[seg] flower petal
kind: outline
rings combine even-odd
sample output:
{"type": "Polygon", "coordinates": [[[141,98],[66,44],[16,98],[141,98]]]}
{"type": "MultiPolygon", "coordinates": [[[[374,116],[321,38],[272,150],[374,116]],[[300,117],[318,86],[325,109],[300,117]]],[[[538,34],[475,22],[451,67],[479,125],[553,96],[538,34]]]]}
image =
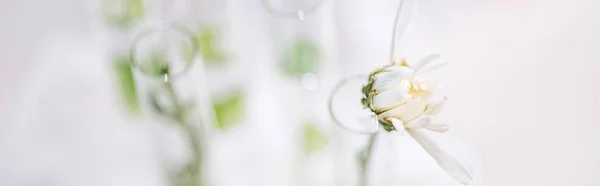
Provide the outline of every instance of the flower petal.
{"type": "Polygon", "coordinates": [[[422,116],[418,118],[411,121],[407,123],[405,127],[407,128],[414,129],[419,129],[424,128],[428,125],[431,124],[431,118],[427,116],[422,116]]]}
{"type": "Polygon", "coordinates": [[[440,58],[442,56],[439,54],[430,54],[422,59],[418,62],[416,64],[412,65],[412,67],[414,70],[416,72],[427,66],[429,63],[436,59],[440,58]]]}
{"type": "Polygon", "coordinates": [[[401,120],[405,123],[414,119],[424,112],[426,104],[427,103],[423,100],[422,100],[418,98],[407,102],[406,103],[402,105],[384,112],[379,114],[378,117],[381,118],[397,118],[401,120]]]}
{"type": "Polygon", "coordinates": [[[405,129],[404,124],[401,120],[394,118],[389,118],[387,119],[391,124],[392,122],[392,124],[396,130],[398,132],[402,135],[404,135],[404,133],[405,129]]]}
{"type": "Polygon", "coordinates": [[[393,90],[384,91],[374,96],[373,101],[373,108],[377,110],[386,109],[392,107],[392,106],[401,104],[406,102],[412,99],[412,95],[410,94],[409,94],[408,90],[398,89],[391,89],[393,90]]]}
{"type": "Polygon", "coordinates": [[[466,165],[456,159],[446,152],[430,139],[421,131],[413,129],[407,129],[407,132],[428,152],[436,161],[438,165],[457,181],[465,185],[469,185],[473,179],[473,175],[472,174],[466,165]]]}
{"type": "Polygon", "coordinates": [[[427,108],[425,112],[426,115],[429,115],[434,116],[439,114],[442,110],[445,104],[447,99],[444,96],[444,99],[439,100],[437,103],[433,104],[428,104],[427,108]]]}
{"type": "Polygon", "coordinates": [[[449,131],[449,126],[448,126],[444,124],[430,124],[424,127],[427,129],[435,132],[442,132],[442,133],[447,131],[448,129],[449,131]]]}
{"type": "Polygon", "coordinates": [[[428,73],[432,71],[436,70],[447,65],[448,63],[449,65],[449,61],[445,61],[443,62],[431,65],[427,67],[423,68],[419,70],[419,74],[423,74],[428,73]]]}
{"type": "Polygon", "coordinates": [[[406,77],[410,76],[413,74],[413,70],[407,67],[401,66],[393,66],[395,67],[390,67],[386,68],[383,72],[380,72],[376,74],[375,75],[374,89],[379,90],[383,90],[395,87],[398,83],[406,77]]]}

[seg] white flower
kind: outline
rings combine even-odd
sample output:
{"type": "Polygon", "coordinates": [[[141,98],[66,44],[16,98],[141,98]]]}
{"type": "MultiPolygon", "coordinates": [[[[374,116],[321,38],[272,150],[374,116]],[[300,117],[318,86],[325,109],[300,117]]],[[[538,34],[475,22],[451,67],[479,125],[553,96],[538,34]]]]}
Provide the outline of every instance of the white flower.
{"type": "Polygon", "coordinates": [[[448,126],[435,120],[435,116],[440,113],[447,99],[443,94],[441,87],[423,76],[427,73],[437,69],[447,64],[447,62],[437,63],[431,63],[441,56],[434,54],[426,57],[418,62],[414,65],[410,66],[404,61],[387,66],[372,73],[369,78],[369,83],[362,89],[365,96],[363,100],[363,104],[377,114],[379,121],[386,131],[396,131],[402,134],[406,131],[435,159],[439,166],[459,182],[468,185],[472,180],[472,175],[468,168],[450,155],[422,133],[422,129],[438,132],[444,132],[448,130],[448,126]]]}

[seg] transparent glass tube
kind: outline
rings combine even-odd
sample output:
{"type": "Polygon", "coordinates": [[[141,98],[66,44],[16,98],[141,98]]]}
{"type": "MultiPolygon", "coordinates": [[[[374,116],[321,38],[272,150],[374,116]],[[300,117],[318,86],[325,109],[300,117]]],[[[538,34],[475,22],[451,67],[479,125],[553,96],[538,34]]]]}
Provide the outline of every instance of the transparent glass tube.
{"type": "MultiPolygon", "coordinates": [[[[167,177],[173,185],[206,185],[208,181],[205,171],[205,160],[206,148],[204,129],[206,124],[212,122],[212,113],[204,104],[210,102],[202,88],[207,86],[202,62],[195,58],[198,45],[195,34],[187,25],[180,24],[180,11],[175,9],[181,8],[181,1],[147,0],[101,0],[102,14],[101,18],[106,25],[104,34],[100,34],[103,39],[108,41],[106,45],[108,58],[113,61],[117,78],[116,84],[121,89],[120,93],[125,106],[132,114],[134,119],[140,122],[155,121],[163,125],[177,128],[181,131],[180,135],[184,140],[186,152],[182,155],[161,160],[167,177]]],[[[173,153],[160,151],[160,156],[173,153]]],[[[159,146],[160,149],[172,150],[172,148],[159,146]]]]}
{"type": "Polygon", "coordinates": [[[141,104],[147,117],[160,121],[166,125],[173,125],[181,130],[186,141],[188,149],[187,163],[178,166],[168,165],[168,174],[174,185],[206,185],[208,178],[205,172],[206,136],[205,125],[211,121],[211,114],[206,105],[206,95],[202,87],[206,86],[201,62],[195,60],[195,52],[191,56],[185,51],[198,49],[194,34],[184,26],[168,21],[159,21],[152,24],[146,25],[136,33],[130,51],[131,66],[134,70],[136,83],[137,93],[142,101],[141,104]]]}
{"type": "Polygon", "coordinates": [[[243,24],[234,20],[241,14],[233,9],[238,8],[240,3],[227,0],[218,1],[206,0],[190,1],[188,14],[181,20],[195,31],[199,48],[198,56],[203,62],[206,73],[206,79],[209,83],[204,89],[209,93],[209,106],[214,118],[207,126],[208,136],[208,143],[207,165],[210,170],[209,175],[212,184],[219,185],[234,185],[243,182],[247,184],[253,183],[254,177],[241,175],[251,175],[257,171],[251,169],[255,161],[248,161],[247,156],[260,153],[261,148],[243,144],[255,143],[256,136],[260,135],[250,112],[264,106],[260,104],[255,105],[250,93],[253,87],[254,63],[250,57],[253,51],[246,49],[247,43],[245,32],[249,28],[239,28],[235,31],[233,27],[243,24]],[[231,179],[231,175],[240,175],[236,179],[231,179]]]}
{"type": "Polygon", "coordinates": [[[334,158],[331,154],[333,149],[331,142],[332,138],[331,134],[333,126],[327,115],[326,105],[327,97],[333,82],[336,78],[338,64],[335,58],[335,44],[333,14],[331,4],[326,1],[319,0],[309,1],[287,0],[264,0],[262,6],[266,14],[273,51],[272,57],[274,61],[273,65],[277,73],[277,91],[280,96],[280,107],[287,109],[283,114],[287,121],[285,123],[291,144],[295,148],[291,149],[291,157],[292,167],[291,178],[294,185],[331,185],[335,182],[333,178],[334,158]]]}

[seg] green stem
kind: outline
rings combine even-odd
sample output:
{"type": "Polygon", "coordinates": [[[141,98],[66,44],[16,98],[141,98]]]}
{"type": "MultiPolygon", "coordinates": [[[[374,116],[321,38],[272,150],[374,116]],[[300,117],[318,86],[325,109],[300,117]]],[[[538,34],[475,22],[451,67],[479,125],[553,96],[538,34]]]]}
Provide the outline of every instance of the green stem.
{"type": "Polygon", "coordinates": [[[188,183],[180,183],[181,185],[188,186],[198,186],[202,185],[202,177],[201,162],[202,164],[201,146],[200,139],[201,141],[201,136],[196,127],[191,123],[186,120],[186,114],[184,106],[181,103],[171,83],[165,83],[165,87],[167,91],[169,96],[173,102],[175,111],[173,115],[172,114],[172,119],[182,125],[187,133],[189,139],[192,146],[193,159],[192,160],[185,169],[188,172],[183,172],[179,174],[184,174],[186,179],[187,179],[188,183]]]}
{"type": "Polygon", "coordinates": [[[360,169],[359,170],[359,186],[367,186],[368,184],[367,185],[368,180],[367,179],[368,169],[371,158],[373,147],[376,140],[375,140],[378,134],[379,133],[377,133],[370,136],[368,142],[366,146],[363,150],[359,152],[360,169]]]}

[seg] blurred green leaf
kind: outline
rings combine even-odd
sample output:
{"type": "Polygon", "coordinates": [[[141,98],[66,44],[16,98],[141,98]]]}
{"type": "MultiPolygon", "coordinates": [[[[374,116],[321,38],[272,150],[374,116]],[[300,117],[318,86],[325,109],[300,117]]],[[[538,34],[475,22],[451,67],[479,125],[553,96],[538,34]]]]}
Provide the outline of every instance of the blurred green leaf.
{"type": "Polygon", "coordinates": [[[240,122],[244,115],[245,99],[245,95],[243,91],[239,90],[235,90],[225,95],[224,99],[213,100],[213,105],[216,116],[217,123],[216,128],[219,129],[227,129],[240,122]]]}
{"type": "Polygon", "coordinates": [[[218,30],[214,28],[210,27],[203,27],[198,30],[196,36],[195,44],[199,47],[194,51],[191,46],[187,45],[184,48],[184,53],[187,61],[192,61],[194,57],[198,54],[200,54],[204,60],[206,64],[220,65],[224,65],[227,60],[227,54],[219,48],[219,42],[221,42],[221,36],[218,30]]]}
{"type": "Polygon", "coordinates": [[[209,63],[216,64],[224,64],[226,60],[226,54],[218,48],[218,42],[220,42],[220,37],[219,33],[216,29],[212,28],[205,28],[199,30],[198,37],[198,46],[200,53],[203,57],[203,59],[209,63]]]}
{"type": "Polygon", "coordinates": [[[315,73],[318,69],[318,63],[320,56],[320,52],[316,44],[309,40],[303,39],[297,41],[290,46],[284,53],[281,66],[285,74],[292,77],[299,77],[306,73],[311,72],[315,73]]]}
{"type": "Polygon", "coordinates": [[[118,81],[118,84],[121,92],[121,96],[126,105],[130,112],[136,114],[140,112],[140,105],[139,100],[136,89],[136,84],[135,79],[133,75],[133,70],[130,62],[127,57],[120,57],[115,60],[114,65],[118,81]]]}
{"type": "Polygon", "coordinates": [[[328,136],[323,132],[316,128],[313,123],[304,123],[303,128],[302,133],[303,131],[304,152],[308,154],[311,154],[320,150],[327,146],[328,142],[328,136]]]}
{"type": "Polygon", "coordinates": [[[140,21],[144,15],[144,7],[143,0],[102,0],[102,11],[103,17],[106,23],[114,27],[122,29],[131,27],[132,26],[140,21]]]}

